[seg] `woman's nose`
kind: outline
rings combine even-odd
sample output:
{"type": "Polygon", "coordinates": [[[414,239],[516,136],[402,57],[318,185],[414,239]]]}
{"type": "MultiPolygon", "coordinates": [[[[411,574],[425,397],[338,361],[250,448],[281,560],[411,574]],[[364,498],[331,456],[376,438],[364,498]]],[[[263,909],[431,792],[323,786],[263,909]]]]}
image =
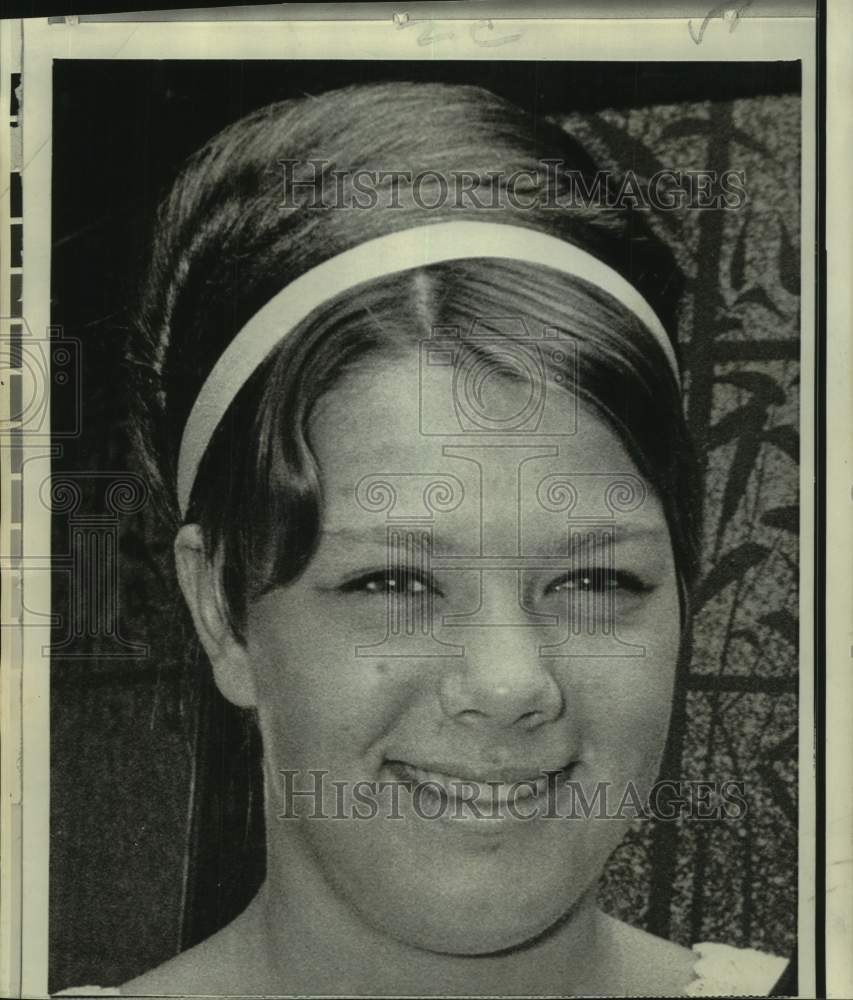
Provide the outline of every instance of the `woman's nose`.
{"type": "Polygon", "coordinates": [[[539,637],[531,635],[537,629],[526,627],[491,627],[485,626],[466,636],[464,657],[449,661],[441,677],[440,698],[444,712],[455,721],[468,725],[515,727],[531,730],[560,717],[564,706],[563,693],[549,666],[553,661],[539,654],[539,637]]]}

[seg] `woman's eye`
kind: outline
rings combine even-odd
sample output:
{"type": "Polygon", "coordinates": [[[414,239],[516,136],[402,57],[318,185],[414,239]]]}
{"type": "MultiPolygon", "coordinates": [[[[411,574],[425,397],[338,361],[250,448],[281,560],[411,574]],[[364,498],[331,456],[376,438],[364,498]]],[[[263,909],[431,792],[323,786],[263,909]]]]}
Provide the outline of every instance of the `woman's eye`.
{"type": "Polygon", "coordinates": [[[415,574],[383,572],[378,572],[359,577],[343,585],[340,590],[345,593],[359,593],[369,595],[377,595],[400,594],[407,596],[419,596],[427,593],[430,588],[424,580],[415,574]]]}
{"type": "Polygon", "coordinates": [[[647,592],[651,589],[637,576],[630,573],[593,568],[568,572],[553,582],[545,590],[549,593],[572,593],[626,591],[635,594],[647,592]]]}

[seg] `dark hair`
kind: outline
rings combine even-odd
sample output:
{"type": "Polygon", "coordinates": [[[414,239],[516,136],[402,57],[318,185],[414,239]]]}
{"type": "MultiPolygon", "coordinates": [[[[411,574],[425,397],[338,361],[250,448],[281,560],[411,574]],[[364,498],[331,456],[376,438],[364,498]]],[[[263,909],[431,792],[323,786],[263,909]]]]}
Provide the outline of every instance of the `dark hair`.
{"type": "MultiPolygon", "coordinates": [[[[472,218],[527,226],[577,244],[612,266],[639,289],[671,332],[681,283],[672,255],[635,212],[589,206],[557,210],[547,201],[567,192],[571,173],[592,177],[596,167],[570,135],[478,87],[436,84],[392,83],[357,87],[266,106],[223,130],[190,159],[160,208],[132,355],[135,381],[137,442],[171,517],[176,518],[175,475],[180,436],[197,393],[218,358],[242,326],[287,283],[324,260],[378,235],[423,223],[472,218]],[[528,194],[544,194],[538,207],[485,210],[452,202],[430,210],[405,202],[372,210],[316,208],[320,188],[284,187],[282,161],[325,162],[317,184],[328,183],[335,170],[346,194],[357,171],[468,172],[500,194],[514,171],[528,171],[528,194]],[[543,160],[562,162],[543,193],[543,160]]],[[[689,445],[678,385],[659,343],[633,314],[600,289],[561,273],[513,261],[469,260],[422,268],[370,283],[325,305],[293,331],[244,385],[216,431],[198,470],[186,520],[200,523],[209,555],[218,557],[227,612],[237,635],[242,634],[248,602],[268,589],[295,579],[312,557],[323,511],[320,479],[307,431],[312,407],[353,365],[373,351],[408,351],[440,324],[468,328],[477,317],[518,316],[531,328],[555,327],[575,337],[582,355],[578,394],[614,427],[661,500],[669,523],[683,597],[696,567],[689,445]]],[[[424,193],[426,204],[441,200],[424,193]]]]}

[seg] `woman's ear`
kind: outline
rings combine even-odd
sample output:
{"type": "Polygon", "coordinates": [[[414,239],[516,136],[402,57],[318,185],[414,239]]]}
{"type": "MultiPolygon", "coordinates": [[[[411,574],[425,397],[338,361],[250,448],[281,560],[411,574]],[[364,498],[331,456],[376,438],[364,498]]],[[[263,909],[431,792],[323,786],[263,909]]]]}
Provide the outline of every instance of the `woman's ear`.
{"type": "Polygon", "coordinates": [[[191,613],[196,631],[212,665],[216,684],[223,696],[235,705],[242,707],[254,707],[256,703],[255,683],[250,661],[245,646],[236,639],[223,613],[219,590],[219,576],[213,563],[208,559],[199,525],[188,524],[181,527],[175,539],[174,547],[177,575],[185,599],[191,613]]]}

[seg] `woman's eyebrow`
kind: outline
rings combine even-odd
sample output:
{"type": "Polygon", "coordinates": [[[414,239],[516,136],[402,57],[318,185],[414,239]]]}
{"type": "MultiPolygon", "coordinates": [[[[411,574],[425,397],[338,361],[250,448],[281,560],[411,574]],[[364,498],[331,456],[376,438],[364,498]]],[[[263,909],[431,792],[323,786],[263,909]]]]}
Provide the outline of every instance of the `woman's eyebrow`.
{"type": "MultiPolygon", "coordinates": [[[[378,523],[368,527],[334,526],[323,527],[321,531],[321,538],[329,540],[371,544],[385,544],[388,539],[388,529],[394,527],[398,530],[406,530],[405,526],[395,526],[390,524],[378,523]]],[[[411,531],[412,526],[408,526],[411,531]]]]}
{"type": "Polygon", "coordinates": [[[669,527],[663,522],[615,520],[589,523],[567,524],[564,533],[551,535],[547,537],[520,534],[520,548],[524,555],[541,556],[552,556],[556,553],[568,556],[578,555],[578,550],[603,548],[609,545],[617,545],[635,542],[647,544],[669,542],[669,527]]]}

